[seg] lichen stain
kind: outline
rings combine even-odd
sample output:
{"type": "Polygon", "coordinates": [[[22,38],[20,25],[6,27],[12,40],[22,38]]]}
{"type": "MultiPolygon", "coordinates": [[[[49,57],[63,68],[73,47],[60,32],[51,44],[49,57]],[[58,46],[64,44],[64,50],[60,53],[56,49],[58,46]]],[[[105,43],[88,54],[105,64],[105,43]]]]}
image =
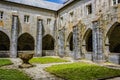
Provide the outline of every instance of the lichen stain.
{"type": "Polygon", "coordinates": [[[4,22],[0,20],[0,26],[4,26],[4,22]]]}

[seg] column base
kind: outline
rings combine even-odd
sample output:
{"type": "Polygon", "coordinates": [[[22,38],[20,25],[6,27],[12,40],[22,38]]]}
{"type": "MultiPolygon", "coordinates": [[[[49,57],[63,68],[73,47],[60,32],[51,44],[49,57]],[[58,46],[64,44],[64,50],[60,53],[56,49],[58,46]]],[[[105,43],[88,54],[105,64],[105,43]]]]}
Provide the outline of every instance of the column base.
{"type": "Polygon", "coordinates": [[[10,58],[17,58],[17,55],[10,55],[10,58]]]}
{"type": "Polygon", "coordinates": [[[10,56],[10,58],[18,58],[15,56],[10,56]]]}
{"type": "Polygon", "coordinates": [[[101,64],[101,63],[105,63],[107,61],[105,60],[94,60],[93,62],[101,64]]]}
{"type": "Polygon", "coordinates": [[[36,54],[35,57],[42,57],[42,54],[36,54]]]}

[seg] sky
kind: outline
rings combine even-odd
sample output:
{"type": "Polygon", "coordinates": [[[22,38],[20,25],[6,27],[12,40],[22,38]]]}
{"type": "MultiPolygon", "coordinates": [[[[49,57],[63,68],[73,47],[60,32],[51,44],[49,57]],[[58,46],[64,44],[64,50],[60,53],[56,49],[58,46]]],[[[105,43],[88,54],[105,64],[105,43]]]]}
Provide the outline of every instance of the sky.
{"type": "Polygon", "coordinates": [[[61,4],[62,4],[67,0],[45,0],[48,1],[53,2],[61,4]]]}

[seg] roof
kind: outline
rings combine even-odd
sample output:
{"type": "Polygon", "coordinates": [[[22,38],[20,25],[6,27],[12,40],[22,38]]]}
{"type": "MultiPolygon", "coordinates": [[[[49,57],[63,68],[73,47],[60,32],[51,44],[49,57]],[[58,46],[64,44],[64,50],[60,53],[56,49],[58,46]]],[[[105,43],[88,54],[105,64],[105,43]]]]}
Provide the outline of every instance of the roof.
{"type": "Polygon", "coordinates": [[[75,1],[76,0],[68,0],[60,9],[62,8],[75,1]]]}
{"type": "Polygon", "coordinates": [[[63,4],[66,5],[76,0],[68,0],[63,4]]]}
{"type": "Polygon", "coordinates": [[[63,5],[64,4],[59,4],[51,2],[50,2],[43,0],[3,0],[6,1],[15,3],[22,4],[35,7],[42,8],[55,11],[59,10],[63,5]]]}

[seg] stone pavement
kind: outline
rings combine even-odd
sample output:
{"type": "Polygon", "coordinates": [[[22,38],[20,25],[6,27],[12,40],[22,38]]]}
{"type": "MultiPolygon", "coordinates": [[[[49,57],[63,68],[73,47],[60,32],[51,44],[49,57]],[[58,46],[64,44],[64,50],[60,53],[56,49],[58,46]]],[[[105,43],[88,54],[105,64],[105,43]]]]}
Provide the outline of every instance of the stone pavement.
{"type": "Polygon", "coordinates": [[[120,80],[120,77],[116,78],[108,79],[106,80],[120,80]]]}
{"type": "MultiPolygon", "coordinates": [[[[65,80],[60,78],[59,78],[49,73],[44,70],[45,68],[46,67],[47,67],[58,64],[68,64],[74,62],[73,60],[70,62],[55,63],[47,64],[33,64],[37,66],[30,68],[26,68],[22,69],[18,68],[18,64],[19,65],[23,62],[18,58],[10,58],[10,59],[13,63],[13,65],[7,66],[2,67],[5,68],[9,68],[10,70],[10,68],[14,69],[18,69],[25,72],[27,74],[34,80],[65,80]]],[[[105,80],[120,80],[120,77],[116,77],[118,78],[108,79],[105,80]]],[[[89,62],[88,60],[87,62],[89,62]]],[[[91,61],[90,63],[92,63],[91,61]]],[[[115,69],[115,66],[114,67],[115,69]]],[[[118,67],[117,68],[118,70],[118,67]]]]}

